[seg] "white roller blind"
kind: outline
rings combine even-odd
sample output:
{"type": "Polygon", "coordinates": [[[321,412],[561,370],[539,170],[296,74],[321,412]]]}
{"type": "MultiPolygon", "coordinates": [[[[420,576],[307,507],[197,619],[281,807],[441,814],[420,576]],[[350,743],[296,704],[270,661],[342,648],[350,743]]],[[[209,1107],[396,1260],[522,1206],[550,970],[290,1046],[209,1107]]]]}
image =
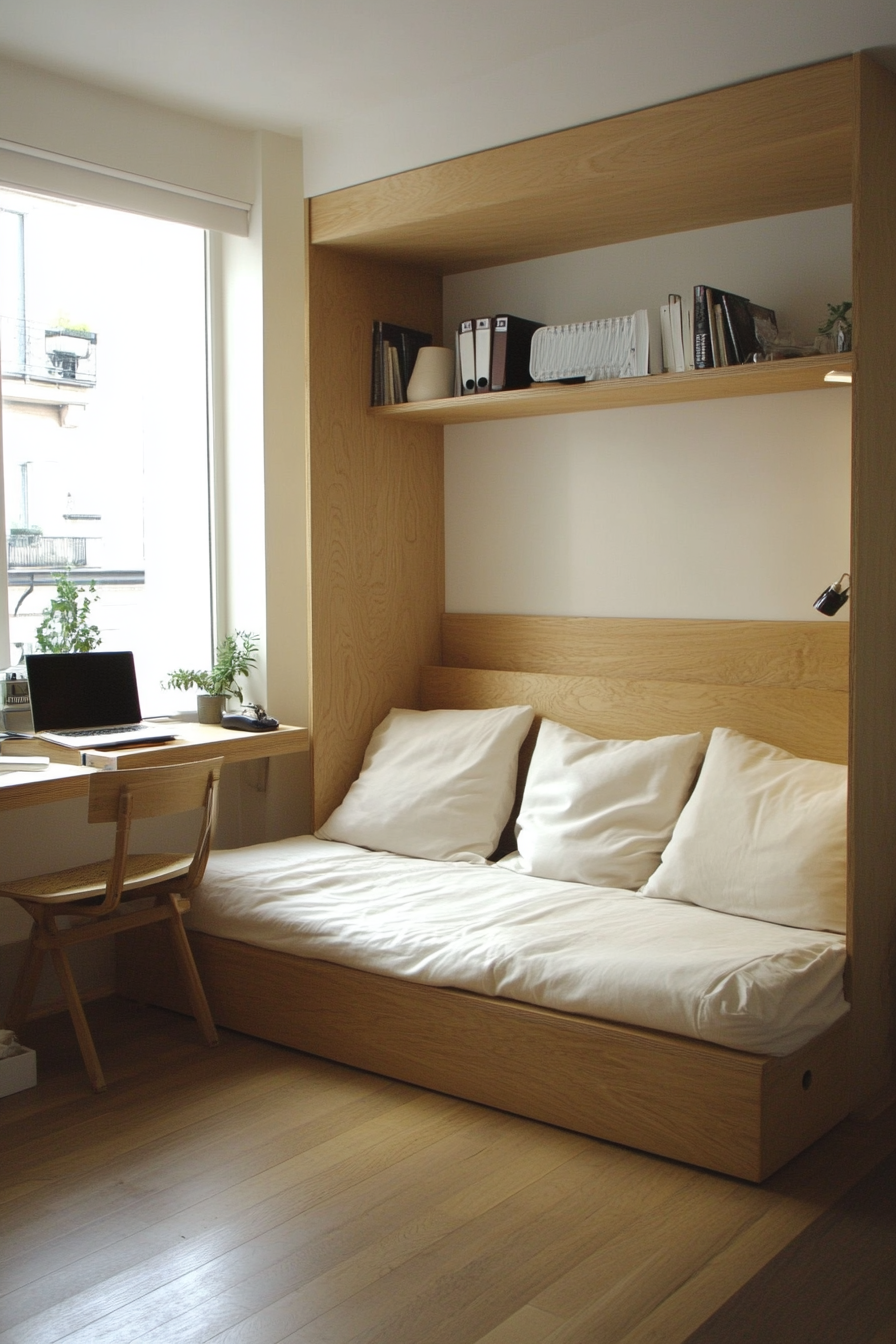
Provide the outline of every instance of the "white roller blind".
{"type": "Polygon", "coordinates": [[[39,149],[0,139],[0,182],[11,187],[45,193],[91,204],[126,210],[136,213],[244,236],[248,234],[250,203],[226,198],[106,167],[94,165],[39,149]]]}

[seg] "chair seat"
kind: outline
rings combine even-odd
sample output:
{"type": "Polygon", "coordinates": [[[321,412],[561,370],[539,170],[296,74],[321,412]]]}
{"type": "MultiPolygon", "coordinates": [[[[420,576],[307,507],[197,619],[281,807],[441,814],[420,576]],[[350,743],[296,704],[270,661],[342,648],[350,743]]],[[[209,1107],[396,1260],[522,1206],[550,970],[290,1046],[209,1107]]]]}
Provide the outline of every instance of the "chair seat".
{"type": "MultiPolygon", "coordinates": [[[[104,896],[113,861],[109,859],[48,874],[4,883],[0,894],[48,904],[83,900],[104,896]]],[[[123,892],[183,876],[187,873],[193,858],[193,854],[132,854],[127,857],[123,892]]]]}
{"type": "Polygon", "coordinates": [[[217,1044],[217,1033],[181,918],[189,906],[189,894],[202,879],[211,843],[222,757],[204,761],[94,772],[89,776],[87,822],[115,825],[114,853],[109,859],[1,884],[0,895],[14,899],[33,920],[30,942],[2,1023],[18,1033],[26,1023],[46,955],[50,956],[65,998],[91,1085],[99,1092],[106,1084],[66,949],[158,922],[165,924],[194,1015],[209,1046],[217,1044]],[[202,809],[194,852],[130,854],[131,823],[149,818],[192,813],[202,809]],[[119,909],[123,898],[138,897],[126,914],[119,909]]]}

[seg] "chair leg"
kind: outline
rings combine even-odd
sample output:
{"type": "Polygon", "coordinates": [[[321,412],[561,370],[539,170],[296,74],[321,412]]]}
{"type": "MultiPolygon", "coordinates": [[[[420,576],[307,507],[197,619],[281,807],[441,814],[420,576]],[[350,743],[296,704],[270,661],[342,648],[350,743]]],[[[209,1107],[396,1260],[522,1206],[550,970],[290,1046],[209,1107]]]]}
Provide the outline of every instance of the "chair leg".
{"type": "Polygon", "coordinates": [[[106,1084],[68,959],[63,948],[56,946],[51,946],[50,951],[56,973],[64,993],[79,1045],[85,1067],[94,1090],[98,1092],[105,1089],[106,1084]]]}
{"type": "Polygon", "coordinates": [[[167,922],[173,947],[189,997],[192,1010],[206,1043],[210,1046],[218,1045],[218,1037],[205,994],[182,921],[177,895],[169,893],[167,898],[171,907],[171,915],[167,922]]]}
{"type": "Polygon", "coordinates": [[[36,922],[32,927],[28,949],[19,972],[17,979],[6,1013],[6,1025],[18,1035],[25,1025],[42,969],[44,952],[39,945],[40,928],[36,922]]]}

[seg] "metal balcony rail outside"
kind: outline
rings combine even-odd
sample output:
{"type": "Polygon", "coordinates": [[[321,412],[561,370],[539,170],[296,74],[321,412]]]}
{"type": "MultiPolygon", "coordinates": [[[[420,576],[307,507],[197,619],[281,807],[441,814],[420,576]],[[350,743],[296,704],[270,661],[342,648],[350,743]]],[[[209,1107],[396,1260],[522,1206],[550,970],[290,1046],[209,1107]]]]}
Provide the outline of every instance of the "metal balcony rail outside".
{"type": "Polygon", "coordinates": [[[57,537],[29,534],[19,534],[8,537],[8,568],[31,569],[47,568],[61,570],[86,566],[87,560],[87,539],[83,537],[57,537]]]}
{"type": "Polygon", "coordinates": [[[8,315],[1,315],[0,320],[0,349],[2,353],[2,376],[79,387],[93,387],[96,383],[96,333],[65,328],[51,328],[8,315]]]}

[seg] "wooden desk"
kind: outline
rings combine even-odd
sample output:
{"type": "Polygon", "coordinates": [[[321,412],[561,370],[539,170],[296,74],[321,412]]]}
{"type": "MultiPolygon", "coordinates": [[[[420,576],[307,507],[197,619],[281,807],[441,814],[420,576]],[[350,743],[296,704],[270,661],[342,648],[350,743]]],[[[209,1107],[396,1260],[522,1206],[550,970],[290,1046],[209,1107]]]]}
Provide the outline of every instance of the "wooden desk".
{"type": "MultiPolygon", "coordinates": [[[[136,768],[223,757],[226,764],[307,751],[309,734],[307,728],[282,725],[275,731],[263,733],[242,732],[181,720],[160,720],[160,726],[176,734],[173,742],[103,752],[116,769],[136,768]]],[[[8,740],[0,744],[0,753],[50,756],[51,764],[45,771],[0,773],[0,811],[32,806],[87,795],[89,778],[95,770],[78,764],[80,752],[34,739],[8,740]]]]}

